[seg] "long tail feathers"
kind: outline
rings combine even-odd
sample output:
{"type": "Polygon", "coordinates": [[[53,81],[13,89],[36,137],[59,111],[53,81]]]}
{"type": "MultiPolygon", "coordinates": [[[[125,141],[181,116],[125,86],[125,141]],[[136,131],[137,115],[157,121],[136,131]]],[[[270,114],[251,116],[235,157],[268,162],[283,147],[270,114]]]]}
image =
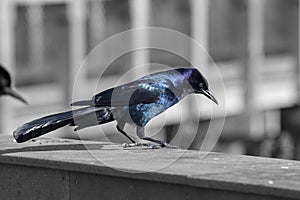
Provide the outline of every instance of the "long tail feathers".
{"type": "Polygon", "coordinates": [[[76,126],[75,130],[77,130],[88,127],[109,122],[114,120],[112,114],[111,109],[107,107],[87,107],[80,109],[69,111],[47,116],[42,118],[40,118],[24,124],[19,127],[14,131],[13,135],[17,142],[24,142],[28,140],[45,134],[67,125],[76,126]]]}

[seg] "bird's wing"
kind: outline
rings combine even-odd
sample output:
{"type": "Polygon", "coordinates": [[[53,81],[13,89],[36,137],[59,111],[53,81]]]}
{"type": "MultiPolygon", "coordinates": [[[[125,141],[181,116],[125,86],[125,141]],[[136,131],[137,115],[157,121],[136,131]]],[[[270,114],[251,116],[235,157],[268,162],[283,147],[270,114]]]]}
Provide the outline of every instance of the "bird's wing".
{"type": "Polygon", "coordinates": [[[155,102],[160,97],[160,91],[164,89],[164,85],[157,83],[134,81],[136,82],[129,83],[124,85],[109,89],[98,94],[93,97],[92,100],[82,101],[75,102],[70,105],[75,106],[94,105],[101,106],[114,106],[112,107],[121,106],[134,105],[142,103],[146,104],[155,102]]]}

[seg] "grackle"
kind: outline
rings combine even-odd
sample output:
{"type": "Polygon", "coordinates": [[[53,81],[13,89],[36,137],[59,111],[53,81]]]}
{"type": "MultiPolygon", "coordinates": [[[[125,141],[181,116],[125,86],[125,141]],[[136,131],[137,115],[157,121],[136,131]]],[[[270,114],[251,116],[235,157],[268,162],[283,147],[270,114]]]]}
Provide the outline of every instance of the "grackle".
{"type": "Polygon", "coordinates": [[[17,142],[23,142],[42,135],[67,125],[76,126],[75,131],[84,128],[106,123],[116,120],[117,122],[116,129],[126,136],[132,143],[126,146],[152,145],[138,142],[135,138],[128,135],[124,130],[125,124],[136,124],[136,135],[141,139],[156,143],[162,147],[173,147],[162,141],[145,136],[144,129],[145,125],[154,117],[176,104],[187,95],[195,93],[204,95],[217,104],[219,104],[209,89],[207,79],[195,68],[178,68],[176,69],[150,74],[135,81],[106,90],[96,95],[90,100],[79,101],[71,104],[73,106],[85,106],[85,107],[40,118],[24,124],[16,129],[13,134],[17,142]]]}
{"type": "Polygon", "coordinates": [[[12,88],[11,83],[11,77],[7,70],[2,66],[0,64],[0,95],[9,95],[27,104],[27,101],[19,94],[12,88]]]}

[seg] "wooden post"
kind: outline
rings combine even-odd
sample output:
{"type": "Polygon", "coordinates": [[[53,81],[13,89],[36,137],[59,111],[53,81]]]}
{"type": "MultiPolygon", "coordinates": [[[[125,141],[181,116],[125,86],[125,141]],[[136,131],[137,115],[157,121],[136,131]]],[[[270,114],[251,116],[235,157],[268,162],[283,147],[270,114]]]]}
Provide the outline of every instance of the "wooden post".
{"type": "MultiPolygon", "coordinates": [[[[208,55],[209,43],[209,0],[190,0],[191,18],[191,36],[196,41],[191,44],[191,60],[194,66],[195,67],[199,68],[202,73],[209,79],[209,59],[208,55]],[[203,49],[199,48],[199,44],[203,49]]],[[[199,124],[200,117],[199,113],[195,112],[193,106],[197,105],[197,100],[201,104],[203,99],[200,98],[196,99],[190,99],[190,104],[186,105],[189,113],[194,113],[191,115],[187,115],[190,117],[185,121],[187,130],[189,130],[191,126],[198,126],[199,124]]],[[[197,138],[197,142],[194,142],[190,147],[191,149],[195,149],[199,148],[199,142],[201,145],[201,149],[205,151],[210,148],[205,146],[205,138],[206,134],[202,133],[200,137],[197,138]]],[[[185,134],[185,137],[195,137],[195,133],[191,133],[188,131],[185,132],[191,135],[185,134]]],[[[182,139],[185,140],[192,140],[190,139],[182,139]]]]}
{"type": "Polygon", "coordinates": [[[83,0],[74,0],[69,2],[68,7],[68,18],[70,22],[69,41],[70,60],[67,77],[67,81],[64,93],[66,94],[66,102],[67,106],[72,100],[72,98],[76,99],[81,96],[82,92],[84,91],[86,79],[87,77],[86,72],[87,74],[87,69],[81,69],[81,73],[76,76],[79,69],[85,57],[86,51],[86,37],[85,30],[86,4],[87,2],[83,0]],[[76,88],[76,92],[73,94],[73,86],[76,78],[80,80],[76,80],[82,84],[77,84],[77,87],[80,86],[80,88],[76,88]]]}
{"type": "Polygon", "coordinates": [[[264,0],[247,0],[248,6],[247,25],[248,25],[246,41],[246,48],[245,69],[244,73],[245,79],[245,100],[246,112],[249,118],[249,133],[252,138],[259,138],[263,132],[264,129],[263,116],[258,114],[256,98],[257,94],[257,85],[259,81],[259,71],[262,66],[263,68],[264,52],[264,0]]]}
{"type": "MultiPolygon", "coordinates": [[[[209,47],[208,43],[209,41],[209,1],[207,0],[191,0],[191,35],[194,40],[200,45],[203,47],[204,51],[208,51],[209,47]]],[[[202,73],[204,73],[206,77],[209,76],[209,57],[203,52],[198,52],[199,48],[197,47],[193,44],[191,44],[192,51],[191,57],[195,67],[200,67],[202,73]]]]}
{"type": "MultiPolygon", "coordinates": [[[[149,38],[148,31],[146,30],[136,30],[138,31],[133,31],[132,38],[132,47],[133,51],[132,60],[132,67],[138,67],[142,65],[149,64],[150,60],[149,50],[144,48],[148,46],[149,42],[149,38]],[[139,49],[137,50],[134,49],[139,49]]],[[[141,29],[146,28],[150,26],[150,12],[151,4],[150,0],[131,0],[129,1],[130,5],[130,11],[132,23],[132,28],[135,29],[141,29]]],[[[144,68],[139,68],[139,70],[134,70],[134,77],[132,78],[136,78],[141,76],[147,74],[149,70],[147,68],[143,67],[144,68]]]]}
{"type": "Polygon", "coordinates": [[[44,58],[43,46],[44,42],[43,15],[43,11],[41,6],[38,1],[33,3],[29,4],[28,9],[29,38],[30,49],[30,65],[32,68],[32,70],[42,70],[43,66],[44,58]]]}
{"type": "Polygon", "coordinates": [[[93,43],[92,44],[93,47],[97,45],[104,39],[105,33],[105,15],[104,0],[97,0],[91,2],[90,14],[91,22],[90,28],[89,30],[91,37],[93,43]]]}

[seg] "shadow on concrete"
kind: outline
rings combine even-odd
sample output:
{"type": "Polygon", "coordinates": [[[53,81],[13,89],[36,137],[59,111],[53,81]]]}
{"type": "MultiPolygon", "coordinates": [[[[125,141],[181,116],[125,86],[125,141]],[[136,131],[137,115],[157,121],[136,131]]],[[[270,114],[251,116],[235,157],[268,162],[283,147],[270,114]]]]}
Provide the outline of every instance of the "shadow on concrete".
{"type": "Polygon", "coordinates": [[[5,144],[1,144],[0,149],[0,155],[12,153],[24,152],[45,151],[54,151],[75,150],[99,150],[104,148],[108,150],[117,150],[119,149],[115,147],[119,145],[103,142],[86,141],[74,140],[65,139],[49,138],[43,139],[45,138],[41,139],[36,139],[29,141],[25,143],[14,143],[9,145],[5,144]]]}

